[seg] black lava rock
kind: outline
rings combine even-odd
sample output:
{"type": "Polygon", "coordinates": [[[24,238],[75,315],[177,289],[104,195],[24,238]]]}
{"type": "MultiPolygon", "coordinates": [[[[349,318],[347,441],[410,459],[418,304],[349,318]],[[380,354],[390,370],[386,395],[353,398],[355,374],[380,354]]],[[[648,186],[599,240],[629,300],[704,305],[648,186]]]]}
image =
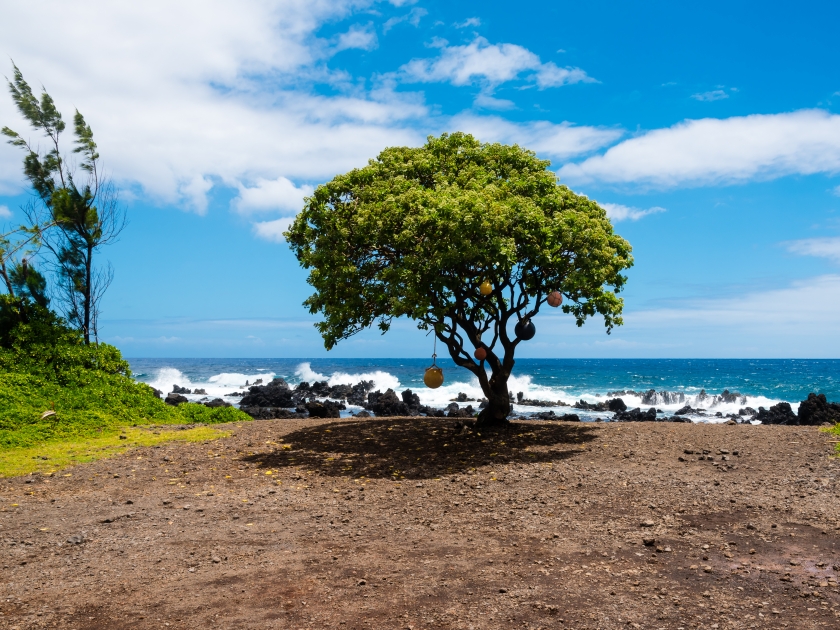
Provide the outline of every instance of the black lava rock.
{"type": "Polygon", "coordinates": [[[264,407],[241,407],[240,410],[246,413],[255,419],[261,420],[276,419],[301,419],[307,417],[305,413],[292,412],[288,409],[264,407]]]}
{"type": "Polygon", "coordinates": [[[795,425],[799,425],[799,419],[792,411],[790,404],[786,402],[781,402],[767,409],[760,407],[755,418],[765,424],[795,425]]]}
{"type": "Polygon", "coordinates": [[[605,405],[609,411],[618,412],[622,412],[627,410],[627,406],[621,398],[614,398],[606,401],[605,405]]]}
{"type": "Polygon", "coordinates": [[[183,403],[189,402],[185,396],[173,392],[173,393],[168,394],[164,401],[167,404],[171,405],[176,406],[183,403]]]}
{"type": "Polygon", "coordinates": [[[228,407],[233,406],[220,398],[216,398],[204,404],[206,406],[211,408],[228,407]]]}
{"type": "Polygon", "coordinates": [[[305,404],[305,406],[310,418],[340,418],[340,410],[345,407],[341,404],[327,400],[323,402],[309,402],[305,404]]]}
{"type": "Polygon", "coordinates": [[[266,385],[257,385],[249,388],[249,393],[244,396],[239,404],[244,407],[270,407],[291,408],[296,406],[297,402],[294,395],[288,384],[281,378],[276,378],[266,385]]]}
{"type": "Polygon", "coordinates": [[[827,422],[833,424],[840,421],[840,404],[836,403],[828,403],[824,394],[809,393],[807,399],[801,402],[798,412],[799,425],[817,426],[827,422]]]}
{"type": "Polygon", "coordinates": [[[181,387],[176,384],[174,384],[172,389],[172,393],[179,394],[191,394],[191,390],[187,388],[181,387]]]}
{"type": "Polygon", "coordinates": [[[635,409],[619,412],[614,415],[613,420],[619,422],[629,422],[652,421],[656,421],[656,408],[650,408],[647,412],[642,412],[640,408],[635,408],[635,409]]]}

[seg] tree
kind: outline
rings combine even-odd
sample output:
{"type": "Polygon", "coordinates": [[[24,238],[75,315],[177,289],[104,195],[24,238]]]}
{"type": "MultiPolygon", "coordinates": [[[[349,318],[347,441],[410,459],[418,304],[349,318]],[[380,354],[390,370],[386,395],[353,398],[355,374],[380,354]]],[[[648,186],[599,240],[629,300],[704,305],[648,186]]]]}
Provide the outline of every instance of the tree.
{"type": "Polygon", "coordinates": [[[595,313],[602,315],[608,332],[622,321],[623,300],[616,296],[627,280],[620,272],[632,265],[631,246],[615,233],[605,211],[596,203],[558,183],[547,162],[517,146],[481,143],[468,134],[454,133],[432,138],[421,148],[388,148],[363,168],[338,176],[317,188],[284,236],[302,265],[310,271],[308,281],[316,290],[304,303],[311,313],[324,316],[316,325],[328,348],[377,322],[384,334],[397,316],[416,320],[420,329],[431,330],[446,347],[455,363],[475,374],[489,403],[478,416],[479,426],[503,423],[512,410],[507,383],[515,363],[513,355],[526,334],[518,334],[515,324],[526,324],[537,315],[552,290],[566,297],[562,310],[574,317],[578,326],[595,313]],[[485,360],[474,360],[473,348],[486,350],[485,360]],[[488,280],[493,290],[483,296],[479,287],[488,280]]]}
{"type": "MultiPolygon", "coordinates": [[[[60,151],[60,137],[66,126],[50,95],[43,89],[39,102],[17,66],[13,66],[15,75],[8,85],[17,109],[33,128],[46,136],[49,147],[45,153],[8,127],[3,127],[2,133],[9,138],[9,143],[25,150],[24,173],[35,193],[36,200],[24,209],[32,225],[28,229],[38,234],[44,245],[52,254],[59,286],[59,296],[68,320],[82,332],[86,344],[98,336],[99,301],[113,278],[110,264],[102,267],[95,264],[94,255],[100,248],[116,239],[126,223],[124,209],[120,206],[114,186],[104,177],[99,164],[99,155],[91,128],[77,109],[74,116],[75,153],[80,155],[79,167],[86,174],[84,184],[79,184],[71,162],[60,151]]],[[[39,290],[43,296],[46,283],[31,276],[31,265],[25,272],[37,282],[24,279],[21,285],[39,290]]]]}

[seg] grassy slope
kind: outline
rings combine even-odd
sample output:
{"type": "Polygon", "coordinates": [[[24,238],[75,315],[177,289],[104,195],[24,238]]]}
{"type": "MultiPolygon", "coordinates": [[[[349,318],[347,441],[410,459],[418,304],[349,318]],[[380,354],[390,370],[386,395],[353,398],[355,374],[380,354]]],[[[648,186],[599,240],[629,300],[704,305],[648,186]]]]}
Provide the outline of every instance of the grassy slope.
{"type": "Polygon", "coordinates": [[[188,442],[200,442],[227,437],[231,432],[203,426],[189,428],[169,427],[163,430],[154,427],[126,428],[120,432],[88,438],[72,438],[65,441],[47,442],[34,447],[20,447],[0,450],[0,478],[24,475],[36,472],[50,475],[72,465],[89,462],[121,454],[138,447],[149,446],[171,441],[188,442]]]}
{"type": "Polygon", "coordinates": [[[250,420],[249,416],[232,407],[212,409],[199,404],[188,403],[175,407],[167,405],[155,395],[152,389],[131,379],[129,367],[116,348],[105,344],[85,345],[77,332],[52,313],[8,296],[0,295],[0,467],[25,458],[38,457],[37,452],[48,450],[57,444],[82,443],[85,439],[116,440],[122,428],[140,425],[207,424],[250,420]],[[54,415],[42,417],[45,411],[55,411],[54,415]]]}

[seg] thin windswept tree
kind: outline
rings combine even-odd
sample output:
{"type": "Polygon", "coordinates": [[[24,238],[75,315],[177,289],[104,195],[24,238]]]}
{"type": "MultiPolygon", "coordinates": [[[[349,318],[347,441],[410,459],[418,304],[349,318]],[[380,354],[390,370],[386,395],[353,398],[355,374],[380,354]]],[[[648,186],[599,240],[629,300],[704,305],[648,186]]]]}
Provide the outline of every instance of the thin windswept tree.
{"type": "Polygon", "coordinates": [[[98,263],[100,249],[116,239],[126,224],[126,214],[119,202],[117,190],[103,172],[92,130],[77,109],[73,119],[74,148],[71,152],[79,158],[68,157],[63,154],[60,140],[66,124],[52,99],[44,88],[38,99],[18,68],[14,65],[13,79],[7,83],[17,109],[33,128],[44,136],[47,146],[45,150],[8,127],[2,127],[2,133],[9,138],[9,143],[24,150],[24,173],[34,192],[34,199],[24,209],[31,224],[30,229],[37,231],[44,246],[52,255],[57,287],[54,294],[62,306],[67,320],[81,331],[86,343],[98,338],[98,321],[102,296],[112,281],[113,272],[109,263],[98,263]]]}

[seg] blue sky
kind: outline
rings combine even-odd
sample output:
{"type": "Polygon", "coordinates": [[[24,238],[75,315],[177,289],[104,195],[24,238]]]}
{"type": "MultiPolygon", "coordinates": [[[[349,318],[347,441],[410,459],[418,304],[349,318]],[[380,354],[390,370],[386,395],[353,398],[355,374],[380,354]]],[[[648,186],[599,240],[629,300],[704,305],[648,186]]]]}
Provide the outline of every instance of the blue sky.
{"type": "MultiPolygon", "coordinates": [[[[566,2],[307,1],[139,3],[20,3],[1,0],[0,53],[16,62],[32,85],[45,85],[69,119],[77,106],[93,127],[106,167],[121,189],[131,222],[120,241],[103,253],[115,266],[116,278],[103,304],[103,336],[130,356],[315,357],[327,354],[301,303],[310,292],[303,273],[279,236],[314,186],[364,162],[389,145],[420,145],[427,135],[463,129],[486,141],[516,142],[551,160],[563,183],[603,204],[634,249],[635,263],[625,295],[625,326],[608,337],[595,319],[579,330],[559,312],[539,316],[537,336],[521,353],[533,357],[839,357],[840,349],[840,52],[835,42],[840,6],[827,2],[774,3],[566,2]]],[[[430,343],[410,322],[400,322],[385,338],[372,331],[340,344],[330,356],[426,356],[430,343]]],[[[27,197],[17,149],[0,146],[0,222],[18,223],[27,197]]],[[[0,123],[23,132],[24,126],[8,97],[0,98],[0,123]]]]}

